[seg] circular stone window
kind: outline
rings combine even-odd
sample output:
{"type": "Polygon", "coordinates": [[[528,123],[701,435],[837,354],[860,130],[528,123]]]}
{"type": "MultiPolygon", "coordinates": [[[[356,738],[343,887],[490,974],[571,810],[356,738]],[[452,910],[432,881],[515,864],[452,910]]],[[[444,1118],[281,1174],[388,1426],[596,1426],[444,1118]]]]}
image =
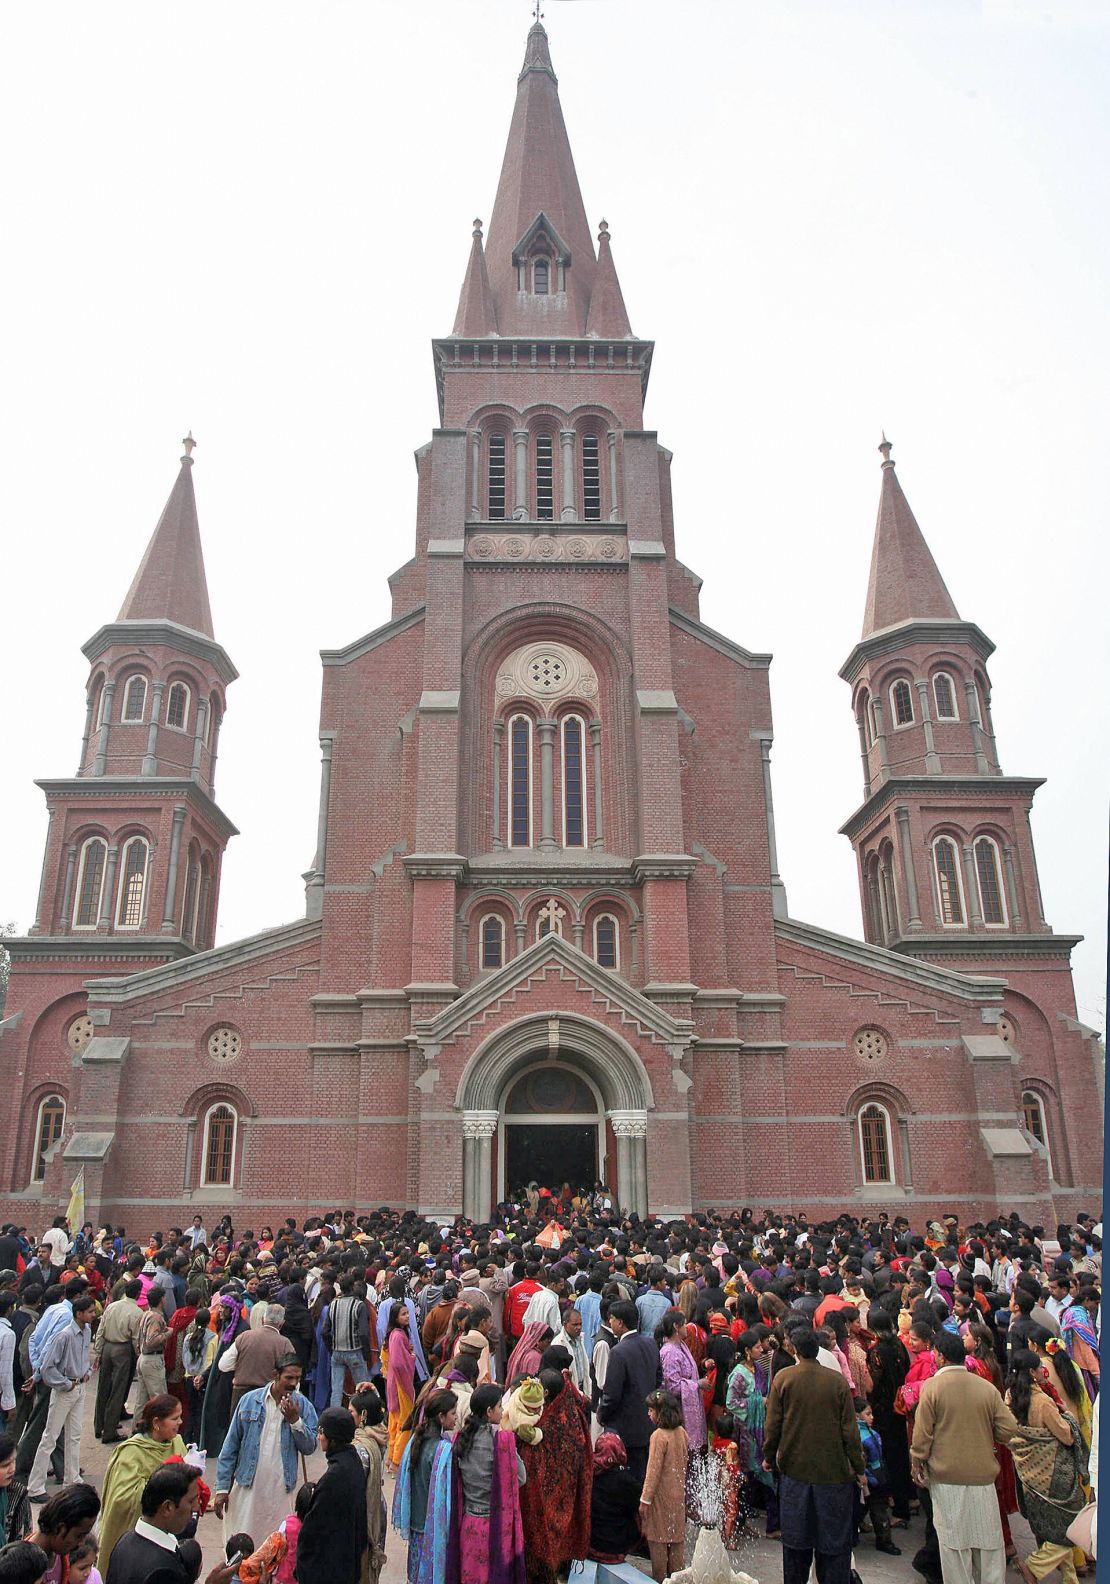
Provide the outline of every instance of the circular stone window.
{"type": "Polygon", "coordinates": [[[69,1049],[74,1052],[79,1052],[86,1046],[93,1036],[94,1028],[91,1018],[87,1015],[81,1015],[70,1023],[66,1032],[66,1042],[69,1049]]]}
{"type": "Polygon", "coordinates": [[[222,1062],[233,1061],[242,1051],[242,1037],[233,1027],[221,1026],[213,1030],[209,1036],[207,1043],[208,1054],[215,1060],[222,1062]]]}
{"type": "Polygon", "coordinates": [[[542,653],[532,658],[528,667],[528,678],[534,689],[541,693],[546,693],[561,687],[567,676],[566,668],[562,659],[557,655],[542,653]]]}
{"type": "Polygon", "coordinates": [[[1016,1030],[1008,1016],[1003,1015],[998,1018],[996,1025],[996,1032],[999,1038],[1007,1045],[1014,1045],[1016,1041],[1016,1030]]]}
{"type": "Polygon", "coordinates": [[[883,1059],[889,1052],[889,1042],[886,1035],[877,1027],[863,1027],[854,1036],[854,1049],[857,1056],[870,1063],[883,1059]]]}

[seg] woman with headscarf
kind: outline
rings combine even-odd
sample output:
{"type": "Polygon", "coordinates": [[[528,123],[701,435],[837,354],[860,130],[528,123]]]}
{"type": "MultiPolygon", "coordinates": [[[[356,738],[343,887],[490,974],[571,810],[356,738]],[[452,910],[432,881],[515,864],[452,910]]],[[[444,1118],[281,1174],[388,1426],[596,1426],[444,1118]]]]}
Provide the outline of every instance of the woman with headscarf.
{"type": "Polygon", "coordinates": [[[739,1468],[742,1481],[743,1532],[750,1533],[748,1515],[758,1504],[766,1507],[766,1531],[769,1537],[779,1533],[779,1508],[774,1478],[763,1466],[766,1402],[756,1376],[756,1363],[765,1345],[761,1329],[757,1327],[742,1334],[736,1344],[736,1362],[727,1384],[726,1406],[733,1420],[733,1438],[739,1452],[739,1468]]]}
{"type": "Polygon", "coordinates": [[[312,1358],[312,1400],[319,1413],[330,1404],[331,1388],[331,1355],[325,1336],[325,1329],[330,1305],[336,1295],[335,1287],[327,1283],[322,1283],[309,1312],[313,1323],[314,1331],[312,1358]]]}
{"type": "Polygon", "coordinates": [[[288,1340],[300,1363],[303,1375],[307,1373],[311,1357],[314,1332],[313,1322],[308,1308],[303,1283],[296,1282],[289,1285],[286,1291],[285,1316],[280,1334],[288,1340]]]}
{"type": "Polygon", "coordinates": [[[1099,1391],[1100,1365],[1100,1339],[1093,1325],[1100,1306],[1100,1293],[1095,1287],[1083,1287],[1075,1301],[1059,1316],[1062,1334],[1069,1357],[1081,1374],[1089,1399],[1093,1402],[1099,1391]]]}
{"type": "Polygon", "coordinates": [[[559,1371],[543,1370],[538,1378],[544,1389],[545,1405],[539,1421],[543,1440],[520,1449],[527,1476],[521,1495],[521,1508],[524,1536],[525,1563],[530,1584],[552,1584],[571,1560],[583,1558],[588,1548],[591,1516],[592,1452],[587,1415],[582,1399],[559,1371]]]}
{"type": "Polygon", "coordinates": [[[1006,1398],[1019,1426],[1009,1442],[1020,1482],[1019,1501],[1038,1548],[1018,1564],[1027,1584],[1059,1568],[1065,1584],[1074,1584],[1076,1573],[1067,1528],[1085,1504],[1084,1486],[1088,1471],[1087,1453],[1076,1421],[1069,1414],[1061,1412],[1042,1385],[1040,1362],[1034,1352],[1021,1348],[1013,1355],[1006,1398]]]}
{"type": "Polygon", "coordinates": [[[171,1457],[184,1457],[187,1448],[179,1433],[183,1417],[180,1403],[167,1393],[148,1399],[139,1415],[139,1427],[135,1434],[114,1448],[104,1476],[99,1530],[101,1553],[107,1561],[115,1544],[123,1534],[132,1528],[141,1514],[141,1494],[149,1477],[171,1457]]]}
{"type": "Polygon", "coordinates": [[[216,1347],[206,1379],[199,1445],[212,1457],[218,1457],[229,1428],[232,1410],[233,1373],[218,1370],[218,1362],[246,1327],[237,1293],[221,1292],[215,1317],[216,1347]]]}
{"type": "Polygon", "coordinates": [[[526,1325],[520,1340],[509,1357],[506,1375],[506,1383],[511,1385],[514,1380],[538,1373],[543,1352],[551,1342],[553,1335],[551,1327],[542,1321],[534,1321],[526,1325]]]}
{"type": "Polygon", "coordinates": [[[184,1304],[177,1307],[170,1319],[165,1344],[163,1358],[168,1391],[181,1403],[184,1412],[188,1412],[188,1392],[182,1355],[181,1345],[184,1334],[196,1317],[201,1300],[201,1294],[191,1287],[186,1294],[184,1304]]]}
{"type": "Polygon", "coordinates": [[[703,1449],[707,1443],[706,1417],[701,1392],[705,1384],[686,1342],[686,1321],[681,1309],[674,1308],[664,1314],[655,1332],[655,1340],[659,1346],[663,1386],[679,1399],[690,1449],[695,1451],[703,1449]]]}
{"type": "MultiPolygon", "coordinates": [[[[386,1401],[388,1412],[389,1466],[394,1472],[399,1468],[411,1431],[404,1428],[412,1413],[414,1404],[415,1354],[408,1332],[408,1313],[404,1304],[395,1304],[391,1310],[381,1356],[386,1378],[386,1401]]],[[[452,1406],[456,1402],[452,1393],[452,1406]]]]}
{"type": "MultiPolygon", "coordinates": [[[[393,1526],[408,1547],[407,1584],[445,1584],[451,1524],[452,1491],[451,1458],[456,1409],[454,1394],[437,1390],[427,1400],[425,1418],[406,1443],[396,1481],[392,1514],[393,1526]]],[[[398,1316],[398,1328],[406,1325],[402,1308],[398,1316]]]]}
{"type": "Polygon", "coordinates": [[[640,1538],[638,1511],[640,1487],[628,1467],[627,1451],[621,1438],[613,1432],[602,1432],[594,1446],[591,1497],[591,1520],[587,1558],[598,1562],[621,1563],[640,1538]]]}
{"type": "Polygon", "coordinates": [[[519,1489],[526,1475],[513,1432],[502,1428],[501,1389],[489,1383],[474,1391],[470,1416],[455,1437],[452,1465],[451,1526],[448,1556],[448,1578],[451,1584],[525,1584],[524,1548],[519,1489]]]}

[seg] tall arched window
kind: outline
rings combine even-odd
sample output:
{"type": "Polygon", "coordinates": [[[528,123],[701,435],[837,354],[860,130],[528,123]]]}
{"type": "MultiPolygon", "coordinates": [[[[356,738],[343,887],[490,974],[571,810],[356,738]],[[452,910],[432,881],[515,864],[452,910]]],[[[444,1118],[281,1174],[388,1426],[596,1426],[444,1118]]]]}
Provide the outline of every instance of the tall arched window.
{"type": "Polygon", "coordinates": [[[514,847],[529,847],[532,840],[532,723],[529,716],[521,714],[512,717],[509,723],[509,821],[510,845],[514,847]]]}
{"type": "Polygon", "coordinates": [[[133,675],[128,681],[124,691],[122,719],[125,723],[139,723],[144,719],[147,687],[145,676],[133,675]]]}
{"type": "Polygon", "coordinates": [[[535,436],[535,481],[536,519],[542,521],[554,520],[554,442],[551,433],[541,432],[535,436]]]}
{"type": "Polygon", "coordinates": [[[933,845],[933,852],[938,904],[942,923],[948,926],[962,925],[965,919],[958,853],[955,842],[949,837],[937,837],[933,845]]]}
{"type": "Polygon", "coordinates": [[[891,843],[885,843],[880,852],[879,869],[880,900],[884,933],[884,938],[889,940],[897,936],[900,931],[899,917],[893,871],[893,849],[891,843]]]}
{"type": "Polygon", "coordinates": [[[1004,892],[1002,886],[997,845],[990,837],[979,837],[973,845],[982,919],[986,925],[1003,926],[1007,923],[1004,892]]]}
{"type": "Polygon", "coordinates": [[[958,713],[955,688],[951,676],[944,672],[937,672],[933,679],[933,692],[938,720],[958,720],[958,713]]]}
{"type": "Polygon", "coordinates": [[[909,683],[904,680],[897,680],[890,689],[891,708],[893,724],[897,727],[912,724],[914,719],[912,695],[909,683]]]}
{"type": "Polygon", "coordinates": [[[493,432],[488,435],[487,446],[487,517],[492,520],[503,520],[506,516],[507,490],[507,442],[504,432],[493,432]]]}
{"type": "Polygon", "coordinates": [[[594,943],[594,958],[601,967],[614,970],[619,969],[619,934],[616,918],[609,914],[602,914],[595,918],[593,927],[594,943]]]}
{"type": "Polygon", "coordinates": [[[870,708],[870,696],[866,689],[860,693],[858,705],[857,718],[865,744],[869,747],[874,744],[874,734],[870,708]]]}
{"type": "Polygon", "coordinates": [[[533,270],[533,287],[536,295],[549,295],[550,275],[550,268],[549,261],[545,258],[537,258],[534,263],[533,270]]]}
{"type": "Polygon", "coordinates": [[[149,854],[147,841],[137,836],[131,838],[124,846],[120,868],[120,876],[116,920],[117,927],[131,929],[139,927],[143,921],[145,893],[149,854]]]}
{"type": "Polygon", "coordinates": [[[1027,1132],[1045,1149],[1049,1174],[1053,1174],[1050,1144],[1043,1104],[1041,1097],[1036,1091],[1027,1089],[1022,1092],[1022,1122],[1027,1132]]]}
{"type": "Polygon", "coordinates": [[[182,919],[182,939],[193,944],[196,938],[197,910],[200,876],[199,849],[193,844],[189,847],[182,919]]]}
{"type": "Polygon", "coordinates": [[[885,1107],[875,1101],[870,1101],[861,1108],[858,1119],[862,1174],[865,1184],[893,1183],[893,1156],[889,1115],[885,1107]]]}
{"type": "Polygon", "coordinates": [[[233,1178],[237,1117],[233,1109],[224,1102],[211,1107],[206,1116],[203,1143],[203,1185],[231,1185],[233,1178]]]}
{"type": "Polygon", "coordinates": [[[201,874],[197,912],[197,923],[195,944],[202,949],[212,945],[211,928],[212,879],[212,869],[210,860],[206,855],[201,864],[201,874]]]}
{"type": "Polygon", "coordinates": [[[585,725],[578,715],[565,716],[562,723],[563,814],[563,839],[565,848],[584,847],[586,842],[585,751],[585,725]]]}
{"type": "Polygon", "coordinates": [[[581,440],[583,499],[583,516],[585,521],[599,521],[602,515],[601,504],[601,471],[599,438],[592,434],[584,434],[581,440]]]}
{"type": "Polygon", "coordinates": [[[483,917],[480,924],[480,961],[482,970],[500,968],[505,962],[505,924],[500,915],[488,914],[483,917]]]}
{"type": "Polygon", "coordinates": [[[86,841],[82,849],[73,922],[75,929],[95,929],[99,920],[107,847],[102,839],[94,837],[86,841]]]}
{"type": "Polygon", "coordinates": [[[174,682],[169,690],[166,713],[166,725],[172,728],[184,731],[188,726],[190,695],[189,689],[184,683],[174,682]]]}
{"type": "Polygon", "coordinates": [[[55,1093],[44,1098],[39,1106],[36,1130],[36,1150],[33,1168],[33,1181],[41,1181],[45,1178],[47,1153],[60,1139],[64,1129],[66,1108],[64,1099],[55,1093]]]}

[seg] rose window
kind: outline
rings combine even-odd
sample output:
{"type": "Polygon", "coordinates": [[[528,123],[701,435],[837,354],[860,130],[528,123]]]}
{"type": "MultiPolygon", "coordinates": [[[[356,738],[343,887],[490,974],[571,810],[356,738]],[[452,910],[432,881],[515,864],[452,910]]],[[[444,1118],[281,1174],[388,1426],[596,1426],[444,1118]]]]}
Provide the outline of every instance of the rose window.
{"type": "Polygon", "coordinates": [[[75,1052],[80,1052],[93,1036],[94,1028],[91,1018],[87,1015],[82,1015],[71,1022],[67,1030],[66,1038],[69,1049],[75,1052]]]}
{"type": "Polygon", "coordinates": [[[854,1047],[856,1055],[865,1061],[872,1062],[882,1059],[888,1053],[889,1045],[886,1035],[876,1027],[864,1027],[857,1032],[854,1039],[854,1047]]]}
{"type": "Polygon", "coordinates": [[[240,1054],[242,1047],[242,1039],[237,1030],[224,1026],[213,1030],[208,1039],[207,1046],[209,1055],[214,1059],[220,1061],[229,1061],[234,1059],[240,1054]]]}

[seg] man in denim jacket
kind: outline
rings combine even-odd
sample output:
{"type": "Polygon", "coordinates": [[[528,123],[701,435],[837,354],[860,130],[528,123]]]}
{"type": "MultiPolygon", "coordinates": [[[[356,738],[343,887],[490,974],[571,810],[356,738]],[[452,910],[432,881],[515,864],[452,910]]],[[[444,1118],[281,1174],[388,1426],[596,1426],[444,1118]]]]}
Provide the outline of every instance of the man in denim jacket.
{"type": "Polygon", "coordinates": [[[302,1371],[295,1353],[277,1359],[272,1384],[246,1392],[236,1406],[217,1463],[217,1490],[213,1509],[217,1517],[225,1517],[226,1534],[245,1532],[259,1540],[276,1531],[292,1509],[292,1495],[298,1483],[298,1458],[316,1450],[317,1414],[311,1402],[298,1391],[302,1371]]]}

